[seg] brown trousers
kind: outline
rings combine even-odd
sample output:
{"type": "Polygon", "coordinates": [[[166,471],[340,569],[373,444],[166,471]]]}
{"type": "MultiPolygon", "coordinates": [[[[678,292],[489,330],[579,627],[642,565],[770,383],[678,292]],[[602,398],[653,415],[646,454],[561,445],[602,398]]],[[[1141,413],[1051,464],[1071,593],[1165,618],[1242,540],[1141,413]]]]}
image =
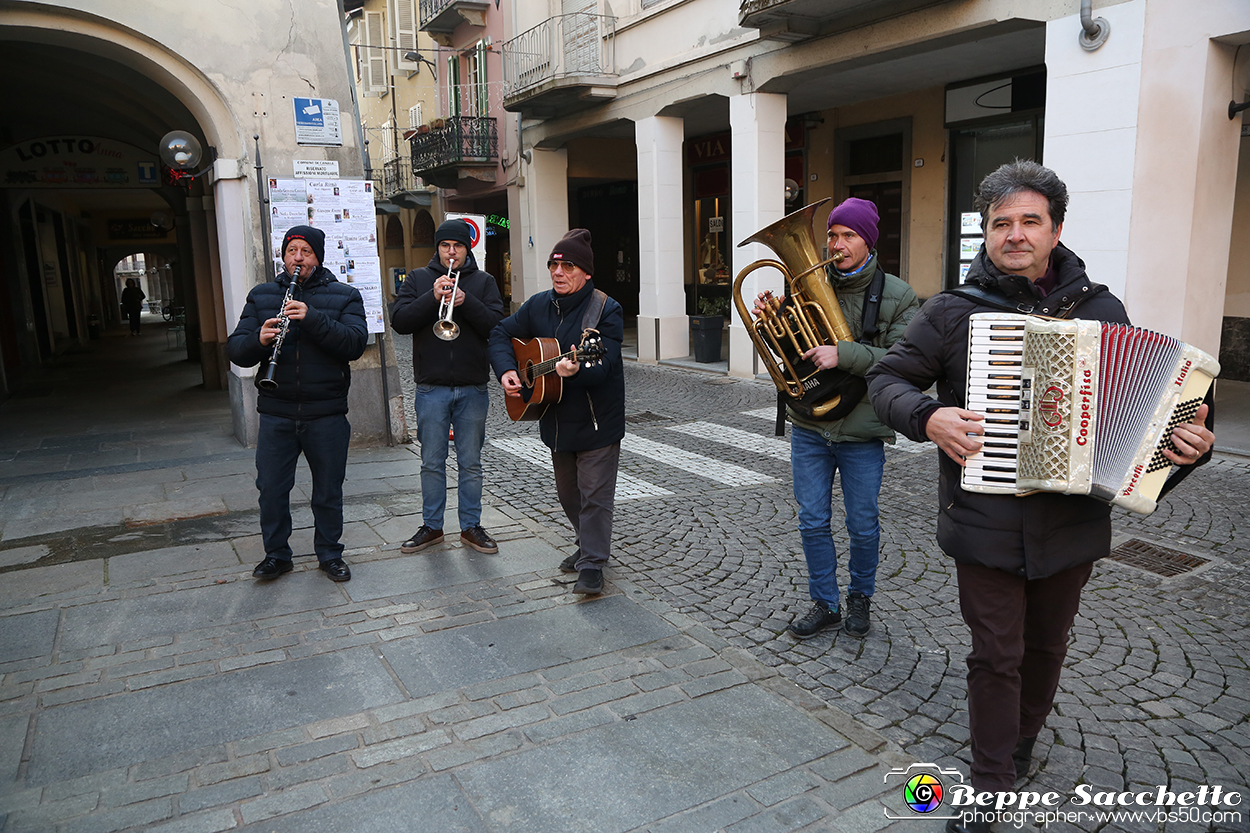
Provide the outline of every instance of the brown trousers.
{"type": "Polygon", "coordinates": [[[956,565],[961,611],[972,635],[972,649],[967,658],[967,679],[972,757],[971,782],[977,791],[1007,791],[1013,788],[1016,778],[1012,753],[1019,738],[1038,736],[1051,709],[1067,649],[1070,629],[1079,607],[1081,591],[1092,573],[1092,564],[1081,565],[1043,579],[1029,580],[997,569],[960,563],[956,565]]]}

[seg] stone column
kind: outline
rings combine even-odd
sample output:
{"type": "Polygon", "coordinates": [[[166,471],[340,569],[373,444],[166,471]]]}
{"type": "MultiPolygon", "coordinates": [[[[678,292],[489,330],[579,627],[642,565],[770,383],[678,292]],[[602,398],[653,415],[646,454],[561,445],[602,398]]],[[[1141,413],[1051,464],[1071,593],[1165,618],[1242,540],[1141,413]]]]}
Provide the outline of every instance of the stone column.
{"type": "MultiPolygon", "coordinates": [[[[567,154],[564,149],[548,150],[533,148],[531,152],[531,162],[525,168],[525,187],[520,189],[521,225],[522,233],[519,247],[513,246],[513,269],[512,298],[514,307],[538,292],[551,288],[550,280],[546,265],[546,258],[555,244],[569,229],[567,154]],[[523,273],[519,281],[516,269],[517,262],[522,263],[523,273]]],[[[513,244],[518,242],[514,235],[513,244]]]]}
{"type": "MultiPolygon", "coordinates": [[[[748,93],[729,98],[732,151],[731,181],[732,229],[733,240],[739,241],[784,216],[784,129],[786,118],[786,97],[780,94],[748,93]]],[[[730,331],[729,375],[751,378],[761,370],[753,345],[735,308],[730,331]]],[[[776,293],[784,292],[782,275],[777,270],[763,269],[752,273],[745,281],[742,290],[743,301],[751,307],[758,292],[769,289],[776,293]]],[[[734,276],[753,261],[762,258],[776,259],[776,254],[759,243],[744,247],[732,249],[734,276]]]]}
{"type": "Polygon", "coordinates": [[[683,161],[684,121],[680,118],[655,116],[643,119],[636,123],[640,270],[640,288],[638,326],[638,360],[653,364],[662,359],[689,355],[689,322],[685,310],[684,272],[688,264],[684,256],[683,237],[685,203],[683,199],[683,161]]]}
{"type": "Polygon", "coordinates": [[[1075,15],[1048,23],[1046,57],[1048,72],[1044,162],[1067,183],[1072,198],[1061,240],[1085,260],[1092,280],[1107,284],[1125,303],[1134,324],[1170,334],[1214,354],[1218,352],[1230,246],[1240,123],[1226,117],[1235,48],[1212,39],[1245,29],[1244,5],[1227,0],[1199,5],[1162,0],[1135,0],[1094,10],[1111,24],[1110,36],[1100,49],[1088,53],[1078,44],[1079,17],[1075,15]]]}

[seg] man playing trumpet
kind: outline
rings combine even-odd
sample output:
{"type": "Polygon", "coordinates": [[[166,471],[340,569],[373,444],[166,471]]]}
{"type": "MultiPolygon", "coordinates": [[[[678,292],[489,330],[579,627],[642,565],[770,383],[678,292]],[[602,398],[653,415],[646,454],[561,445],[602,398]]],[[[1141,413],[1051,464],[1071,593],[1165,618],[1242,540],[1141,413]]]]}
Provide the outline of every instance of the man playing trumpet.
{"type": "Polygon", "coordinates": [[[461,544],[483,553],[498,553],[497,543],[481,525],[482,466],[481,457],[489,402],[487,340],[492,329],[503,318],[503,303],[495,278],[478,267],[472,249],[470,225],[461,218],[443,222],[435,233],[437,252],[427,266],[409,273],[400,288],[390,314],[394,332],[413,335],[414,407],[421,453],[422,526],[400,546],[401,552],[414,553],[442,543],[446,500],[446,464],[449,448],[449,429],[454,429],[458,474],[458,514],[461,544]]]}
{"type": "MultiPolygon", "coordinates": [[[[789,407],[786,416],[792,424],[791,449],[794,494],[799,504],[799,528],[809,575],[810,610],[787,627],[795,638],[806,639],[843,621],[837,577],[837,557],[832,534],[832,494],[834,477],[839,471],[849,543],[849,581],[844,632],[863,638],[870,630],[870,601],[874,591],[880,539],[878,500],[884,470],[884,442],[894,443],[895,434],[877,418],[866,396],[840,420],[820,421],[806,417],[789,407]]],[[[833,209],[827,223],[828,250],[835,263],[826,266],[826,275],[856,340],[816,346],[801,355],[821,370],[838,368],[861,377],[899,339],[918,308],[918,298],[906,282],[881,270],[874,247],[878,237],[878,211],[872,202],[851,197],[833,209]],[[865,337],[864,316],[875,306],[876,326],[865,337]]],[[[774,300],[762,293],[754,304],[757,316],[774,300]]]]}

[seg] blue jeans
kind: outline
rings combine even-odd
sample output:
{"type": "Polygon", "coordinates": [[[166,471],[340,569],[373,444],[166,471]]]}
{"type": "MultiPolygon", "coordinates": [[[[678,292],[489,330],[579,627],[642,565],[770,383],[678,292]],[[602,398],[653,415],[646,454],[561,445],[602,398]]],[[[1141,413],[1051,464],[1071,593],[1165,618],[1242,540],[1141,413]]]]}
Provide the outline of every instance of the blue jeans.
{"type": "Polygon", "coordinates": [[[417,386],[414,401],[418,441],[421,447],[421,485],[424,524],[432,529],[442,530],[446,505],[446,465],[449,443],[449,428],[454,428],[458,473],[458,515],[461,531],[480,525],[483,478],[481,459],[489,401],[487,385],[474,386],[417,386]]]}
{"type": "Polygon", "coordinates": [[[312,493],[311,506],[314,518],[314,549],[320,563],[340,558],[344,548],[340,541],[343,528],[343,487],[350,435],[350,424],[342,413],[302,421],[260,413],[256,457],[261,529],[266,555],[285,560],[293,558],[289,538],[292,527],[289,499],[294,483],[298,457],[303,453],[312,474],[312,493]]]}
{"type": "Polygon", "coordinates": [[[884,466],[884,443],[880,440],[857,442],[835,442],[826,440],[816,432],[794,425],[791,437],[791,450],[794,494],[799,505],[799,527],[809,574],[809,592],[812,600],[826,603],[832,609],[838,609],[837,558],[832,533],[832,493],[835,474],[840,471],[846,525],[850,546],[848,569],[850,577],[849,591],[872,597],[875,589],[875,576],[879,558],[880,532],[878,501],[884,466]]]}

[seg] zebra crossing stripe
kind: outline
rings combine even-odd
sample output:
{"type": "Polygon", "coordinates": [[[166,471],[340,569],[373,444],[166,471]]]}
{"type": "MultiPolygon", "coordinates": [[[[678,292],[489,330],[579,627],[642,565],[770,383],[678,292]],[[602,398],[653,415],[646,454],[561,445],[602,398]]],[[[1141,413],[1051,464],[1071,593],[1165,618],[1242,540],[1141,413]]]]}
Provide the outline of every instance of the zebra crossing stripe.
{"type": "Polygon", "coordinates": [[[681,425],[665,426],[669,430],[675,431],[706,440],[747,450],[787,462],[790,462],[790,445],[788,441],[766,436],[709,422],[700,421],[681,425]]]}
{"type": "MultiPolygon", "coordinates": [[[[915,442],[896,432],[896,442],[892,447],[896,450],[912,453],[924,453],[936,450],[936,445],[931,442],[915,442]]],[[[776,407],[770,407],[739,412],[743,415],[766,419],[772,421],[776,420],[776,407]]]]}
{"type": "Polygon", "coordinates": [[[731,486],[754,485],[775,482],[774,478],[745,468],[640,437],[627,434],[621,444],[622,449],[657,461],[669,466],[731,486]]]}
{"type": "MultiPolygon", "coordinates": [[[[490,445],[520,458],[548,472],[554,471],[549,450],[538,438],[522,437],[520,438],[496,439],[490,440],[490,445]]],[[[619,501],[660,496],[673,495],[671,491],[632,476],[618,472],[615,493],[615,499],[619,501]]]]}

